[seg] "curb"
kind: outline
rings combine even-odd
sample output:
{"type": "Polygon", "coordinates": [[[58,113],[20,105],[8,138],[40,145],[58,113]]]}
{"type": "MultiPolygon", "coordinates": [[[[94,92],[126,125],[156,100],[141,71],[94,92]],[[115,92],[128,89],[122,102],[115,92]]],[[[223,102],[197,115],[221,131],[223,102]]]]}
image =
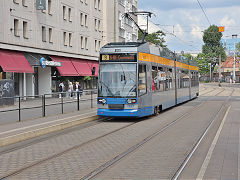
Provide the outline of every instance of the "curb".
{"type": "Polygon", "coordinates": [[[20,142],[26,140],[33,138],[51,133],[65,129],[78,125],[92,121],[96,120],[99,117],[95,115],[96,116],[87,117],[76,120],[73,120],[68,122],[64,122],[59,124],[53,125],[46,127],[41,128],[30,131],[25,132],[10,136],[2,138],[0,138],[0,147],[2,147],[20,142]]]}

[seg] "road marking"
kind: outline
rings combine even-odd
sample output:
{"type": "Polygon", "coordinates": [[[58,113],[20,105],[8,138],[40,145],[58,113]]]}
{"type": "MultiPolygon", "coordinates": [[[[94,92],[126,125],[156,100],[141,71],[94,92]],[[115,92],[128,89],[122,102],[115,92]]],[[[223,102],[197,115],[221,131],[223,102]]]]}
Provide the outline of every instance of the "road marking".
{"type": "MultiPolygon", "coordinates": [[[[1,135],[13,132],[20,130],[22,130],[35,127],[43,125],[50,124],[56,122],[57,122],[68,119],[75,118],[80,116],[92,114],[92,112],[88,113],[86,113],[74,116],[64,118],[55,120],[53,121],[43,123],[34,125],[21,128],[15,129],[0,133],[0,135],[1,135]]],[[[85,116],[84,118],[86,118],[85,116]]]]}
{"type": "Polygon", "coordinates": [[[240,179],[240,127],[239,129],[239,141],[238,154],[238,179],[240,179]]]}
{"type": "Polygon", "coordinates": [[[232,106],[229,106],[220,125],[218,130],[210,147],[207,154],[205,159],[201,167],[201,168],[197,177],[197,180],[202,180],[204,176],[209,163],[214,149],[218,140],[219,137],[224,124],[227,116],[231,107],[232,106]]]}

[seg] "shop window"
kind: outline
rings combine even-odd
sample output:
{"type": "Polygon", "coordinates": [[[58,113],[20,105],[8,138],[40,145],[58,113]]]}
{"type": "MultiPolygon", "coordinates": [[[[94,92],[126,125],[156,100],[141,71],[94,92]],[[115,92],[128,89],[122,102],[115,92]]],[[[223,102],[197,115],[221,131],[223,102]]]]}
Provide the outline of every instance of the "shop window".
{"type": "Polygon", "coordinates": [[[46,27],[44,26],[42,26],[42,41],[45,42],[46,42],[46,27]]]}
{"type": "Polygon", "coordinates": [[[141,96],[147,93],[147,89],[146,76],[147,72],[146,74],[146,65],[142,65],[140,64],[138,68],[139,68],[139,73],[138,78],[139,76],[138,83],[138,90],[139,96],[141,96]]]}
{"type": "Polygon", "coordinates": [[[18,19],[14,19],[14,35],[18,37],[19,37],[19,20],[18,19]]]}
{"type": "Polygon", "coordinates": [[[53,37],[52,39],[53,33],[53,29],[51,28],[49,28],[49,43],[53,43],[53,37]]]}
{"type": "Polygon", "coordinates": [[[67,34],[66,32],[63,32],[63,42],[64,46],[67,46],[67,36],[66,38],[67,34]]]}
{"type": "Polygon", "coordinates": [[[28,23],[25,21],[23,21],[23,37],[26,39],[28,39],[28,23]]]}
{"type": "Polygon", "coordinates": [[[63,6],[63,19],[66,20],[67,19],[66,16],[66,6],[63,6]]]}
{"type": "Polygon", "coordinates": [[[48,0],[48,14],[51,15],[52,15],[52,0],[48,0]]]}

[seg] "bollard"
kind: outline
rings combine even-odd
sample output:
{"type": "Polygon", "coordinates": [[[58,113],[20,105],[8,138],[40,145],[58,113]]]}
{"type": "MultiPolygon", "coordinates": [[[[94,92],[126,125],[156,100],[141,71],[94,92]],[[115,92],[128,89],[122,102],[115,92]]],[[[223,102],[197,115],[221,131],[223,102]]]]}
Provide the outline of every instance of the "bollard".
{"type": "Polygon", "coordinates": [[[63,96],[61,96],[61,107],[62,115],[64,113],[63,100],[63,96]]]}
{"type": "Polygon", "coordinates": [[[77,108],[78,112],[80,109],[79,102],[80,104],[79,100],[79,96],[80,94],[78,90],[77,95],[77,108]]]}
{"type": "Polygon", "coordinates": [[[46,112],[44,111],[46,111],[45,106],[45,95],[43,95],[42,98],[42,116],[45,117],[46,116],[46,112]]]}
{"type": "Polygon", "coordinates": [[[19,96],[18,100],[19,98],[19,123],[21,120],[21,98],[19,96]]]}
{"type": "Polygon", "coordinates": [[[91,108],[93,108],[93,91],[91,89],[91,108]]]}

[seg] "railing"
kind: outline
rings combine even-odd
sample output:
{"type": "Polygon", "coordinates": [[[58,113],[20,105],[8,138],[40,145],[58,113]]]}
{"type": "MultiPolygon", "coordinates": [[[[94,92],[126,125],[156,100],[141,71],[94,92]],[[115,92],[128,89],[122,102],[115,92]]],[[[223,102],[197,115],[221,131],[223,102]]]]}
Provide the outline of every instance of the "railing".
{"type": "Polygon", "coordinates": [[[7,102],[8,101],[12,102],[12,105],[8,105],[0,106],[0,124],[9,122],[14,120],[21,122],[24,118],[24,120],[36,118],[45,117],[51,115],[64,114],[64,112],[80,111],[80,109],[94,108],[96,104],[97,94],[97,89],[91,90],[84,90],[82,93],[78,92],[74,92],[70,94],[69,92],[55,93],[41,95],[35,96],[26,96],[4,97],[0,98],[0,102],[3,101],[7,102]],[[32,112],[27,112],[30,110],[32,112]]]}

